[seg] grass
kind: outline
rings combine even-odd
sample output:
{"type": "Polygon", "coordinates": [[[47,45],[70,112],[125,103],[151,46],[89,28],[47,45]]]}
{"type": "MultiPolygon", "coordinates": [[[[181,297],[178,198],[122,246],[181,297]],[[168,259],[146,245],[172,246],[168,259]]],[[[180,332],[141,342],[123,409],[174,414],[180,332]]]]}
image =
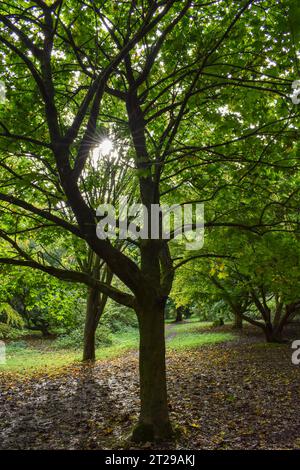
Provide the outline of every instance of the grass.
{"type": "Polygon", "coordinates": [[[212,322],[205,322],[193,321],[193,322],[189,320],[189,321],[181,323],[172,323],[170,327],[167,327],[167,330],[174,332],[182,334],[183,333],[194,331],[197,332],[201,332],[201,330],[210,328],[212,326],[212,322]]]}
{"type": "MultiPolygon", "coordinates": [[[[0,371],[6,371],[22,373],[35,372],[44,369],[51,371],[54,369],[58,369],[81,361],[82,353],[80,350],[65,349],[57,350],[51,350],[51,346],[43,347],[40,341],[36,348],[30,343],[26,348],[26,342],[22,340],[21,342],[11,343],[6,346],[6,364],[0,364],[0,371]]],[[[138,330],[133,330],[118,334],[111,335],[113,342],[111,346],[96,349],[96,356],[98,360],[103,360],[115,357],[127,351],[137,349],[138,345],[138,330]]]]}
{"type": "Polygon", "coordinates": [[[193,333],[186,333],[182,335],[174,336],[176,337],[171,338],[169,343],[167,343],[167,349],[176,350],[188,349],[197,348],[204,345],[210,344],[214,344],[233,340],[236,336],[232,333],[217,332],[215,333],[204,333],[200,334],[195,332],[193,333]]]}
{"type": "Polygon", "coordinates": [[[232,340],[236,337],[233,332],[215,331],[212,327],[212,322],[187,321],[189,322],[177,323],[179,324],[174,323],[171,325],[166,327],[167,349],[174,350],[197,348],[207,344],[215,344],[232,340]],[[168,334],[171,337],[168,339],[168,334]]]}
{"type": "Polygon", "coordinates": [[[39,370],[50,371],[54,369],[58,369],[71,364],[80,360],[80,353],[71,350],[51,351],[45,351],[35,348],[28,348],[11,350],[8,345],[6,353],[6,364],[0,364],[0,372],[5,371],[23,373],[34,372],[39,370]]]}
{"type": "Polygon", "coordinates": [[[101,348],[97,349],[96,354],[97,359],[101,360],[102,359],[107,359],[115,357],[127,351],[134,350],[138,348],[139,337],[138,330],[132,330],[112,335],[112,345],[108,346],[109,347],[101,348]]]}
{"type": "MultiPolygon", "coordinates": [[[[211,324],[213,322],[200,322],[198,317],[196,316],[194,316],[188,319],[189,320],[184,320],[184,323],[178,323],[178,325],[182,325],[186,322],[190,324],[197,323],[199,325],[203,323],[209,323],[211,324]]],[[[166,326],[168,324],[174,324],[176,325],[175,321],[174,323],[174,318],[170,318],[172,319],[166,319],[165,322],[166,326]]]]}
{"type": "MultiPolygon", "coordinates": [[[[50,372],[61,370],[63,367],[78,363],[81,359],[81,351],[77,350],[51,350],[51,344],[48,343],[45,348],[42,342],[35,343],[22,341],[8,344],[6,348],[6,364],[0,364],[0,372],[25,373],[27,374],[39,372],[50,372]]],[[[172,324],[166,328],[167,345],[167,350],[196,348],[206,344],[211,344],[231,340],[235,337],[233,333],[219,332],[201,332],[202,329],[206,329],[212,324],[207,322],[191,321],[180,324],[172,324]]],[[[96,349],[96,354],[97,360],[104,360],[113,358],[121,355],[127,352],[137,350],[139,337],[138,330],[132,330],[112,335],[112,345],[96,349]]]]}

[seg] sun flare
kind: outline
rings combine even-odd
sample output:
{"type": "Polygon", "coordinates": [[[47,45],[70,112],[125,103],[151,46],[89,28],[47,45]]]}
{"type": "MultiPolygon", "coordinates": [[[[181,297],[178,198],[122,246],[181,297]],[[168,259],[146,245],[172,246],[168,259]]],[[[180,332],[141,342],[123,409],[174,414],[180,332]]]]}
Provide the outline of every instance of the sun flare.
{"type": "Polygon", "coordinates": [[[109,154],[113,149],[113,142],[108,138],[104,138],[100,143],[98,147],[96,147],[96,148],[101,155],[105,156],[109,154]]]}
{"type": "Polygon", "coordinates": [[[106,157],[111,154],[114,148],[113,142],[108,138],[105,138],[96,146],[93,149],[91,153],[92,160],[93,164],[97,164],[97,163],[101,157],[106,157]]]}

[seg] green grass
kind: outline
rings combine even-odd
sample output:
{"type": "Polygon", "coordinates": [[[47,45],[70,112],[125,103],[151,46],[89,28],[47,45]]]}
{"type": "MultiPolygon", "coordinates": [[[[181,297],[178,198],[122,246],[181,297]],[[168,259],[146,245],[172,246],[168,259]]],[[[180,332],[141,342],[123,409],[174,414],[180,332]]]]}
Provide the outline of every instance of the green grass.
{"type": "Polygon", "coordinates": [[[233,340],[236,336],[232,333],[217,332],[213,333],[195,333],[185,333],[181,335],[178,335],[170,339],[167,343],[167,349],[174,350],[190,349],[199,347],[205,345],[210,344],[214,344],[233,340]]]}
{"type": "MultiPolygon", "coordinates": [[[[6,350],[6,364],[0,364],[0,371],[23,372],[49,370],[58,369],[80,361],[82,356],[82,352],[78,350],[51,350],[49,345],[45,348],[39,343],[38,347],[34,347],[31,343],[27,348],[23,340],[20,342],[8,344],[6,350]]],[[[138,345],[138,330],[132,330],[119,334],[112,335],[113,345],[106,347],[98,348],[96,352],[97,359],[102,360],[115,357],[127,351],[137,349],[138,345]]]]}
{"type": "MultiPolygon", "coordinates": [[[[184,318],[184,322],[188,322],[190,324],[196,323],[200,325],[200,324],[205,323],[213,323],[211,322],[200,322],[199,317],[195,316],[194,316],[186,320],[184,318]]],[[[165,322],[167,324],[177,324],[174,322],[174,318],[168,318],[170,319],[166,319],[165,322]]],[[[178,323],[179,326],[182,323],[178,323]]]]}
{"type": "Polygon", "coordinates": [[[71,364],[80,360],[80,353],[76,351],[65,350],[57,351],[44,351],[34,348],[27,348],[11,351],[8,346],[6,354],[6,364],[0,365],[0,371],[6,371],[24,373],[39,371],[50,371],[54,369],[58,369],[71,364]]]}
{"type": "MultiPolygon", "coordinates": [[[[0,366],[0,372],[26,373],[27,374],[39,372],[50,372],[57,371],[64,367],[75,363],[79,363],[82,353],[78,350],[51,350],[51,343],[44,344],[42,341],[35,342],[26,342],[22,339],[21,341],[14,343],[8,344],[6,350],[6,364],[0,366]]],[[[167,350],[187,349],[201,347],[202,345],[222,342],[231,340],[235,337],[233,333],[219,332],[206,332],[201,333],[201,329],[206,329],[212,324],[207,322],[191,321],[181,324],[173,324],[166,327],[167,350]]],[[[112,345],[96,349],[96,356],[98,360],[104,360],[113,358],[122,355],[128,351],[137,350],[139,337],[138,330],[133,329],[125,332],[112,335],[112,345]]]]}
{"type": "Polygon", "coordinates": [[[118,356],[126,351],[135,350],[138,348],[139,336],[138,330],[132,330],[112,335],[112,345],[104,348],[99,348],[96,352],[96,356],[98,360],[112,358],[118,356]]]}
{"type": "Polygon", "coordinates": [[[166,330],[168,335],[168,332],[184,333],[194,331],[200,331],[203,329],[207,329],[211,327],[213,322],[209,322],[189,321],[188,322],[180,323],[175,323],[169,324],[172,326],[167,326],[166,330]]]}

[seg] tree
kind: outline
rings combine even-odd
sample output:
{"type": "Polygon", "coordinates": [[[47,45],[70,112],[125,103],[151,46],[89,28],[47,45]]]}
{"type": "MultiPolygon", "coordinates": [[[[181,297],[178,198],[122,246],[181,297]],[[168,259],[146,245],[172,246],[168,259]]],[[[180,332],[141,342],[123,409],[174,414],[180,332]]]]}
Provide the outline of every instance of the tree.
{"type": "Polygon", "coordinates": [[[261,237],[247,237],[247,243],[243,237],[231,237],[230,250],[233,257],[207,266],[206,275],[219,294],[230,307],[235,316],[256,326],[263,331],[268,342],[282,342],[284,329],[287,324],[299,311],[300,306],[299,299],[299,274],[297,269],[300,244],[294,233],[282,231],[268,233],[261,237]],[[235,243],[235,251],[232,250],[235,243]]]}
{"type": "MultiPolygon", "coordinates": [[[[87,286],[86,319],[84,336],[83,361],[95,361],[95,335],[98,324],[106,306],[107,296],[99,291],[98,286],[93,284],[94,281],[102,281],[107,286],[111,286],[113,275],[105,263],[81,240],[75,238],[64,232],[54,239],[51,235],[52,225],[50,229],[46,226],[42,234],[34,235],[37,227],[32,227],[30,219],[18,219],[21,227],[16,227],[15,218],[15,212],[6,208],[5,231],[2,231],[2,238],[5,244],[3,250],[5,254],[8,245],[14,257],[20,257],[33,261],[34,253],[38,255],[39,263],[33,263],[32,267],[49,273],[56,278],[63,280],[72,276],[71,270],[76,266],[76,271],[82,273],[82,278],[74,277],[74,282],[87,286]],[[21,235],[21,244],[11,237],[10,234],[21,235]],[[40,261],[46,261],[46,265],[42,265],[40,261]]],[[[89,190],[88,197],[91,202],[95,200],[107,203],[114,203],[119,194],[120,189],[125,188],[128,183],[127,170],[122,160],[123,150],[118,148],[118,155],[115,155],[115,151],[104,155],[98,148],[96,154],[91,157],[85,166],[89,168],[89,174],[85,179],[85,191],[89,190]],[[110,174],[114,175],[113,182],[109,178],[110,174]],[[95,185],[95,181],[99,184],[101,189],[95,185]]],[[[27,319],[27,328],[41,330],[45,336],[49,334],[48,330],[49,322],[43,319],[41,315],[32,315],[28,318],[28,312],[25,305],[26,299],[30,293],[26,287],[22,285],[23,293],[18,292],[18,296],[23,298],[24,315],[27,319]]],[[[69,219],[68,208],[64,207],[65,214],[69,219]]],[[[123,242],[119,241],[118,246],[122,248],[123,242]]],[[[27,275],[26,282],[32,283],[27,275]]],[[[13,265],[13,260],[8,261],[13,265]]]]}
{"type": "MultiPolygon", "coordinates": [[[[130,150],[128,162],[133,168],[139,198],[150,214],[152,205],[175,200],[179,204],[184,204],[188,193],[193,202],[206,200],[206,189],[200,192],[190,183],[189,191],[181,192],[183,184],[192,180],[195,168],[207,167],[204,178],[215,172],[217,178],[225,164],[234,171],[239,164],[247,171],[257,162],[258,152],[266,147],[263,136],[270,135],[276,145],[287,137],[286,128],[291,142],[290,124],[296,114],[289,109],[286,96],[292,82],[284,76],[286,63],[290,66],[290,56],[281,56],[282,46],[290,47],[290,38],[282,34],[277,44],[272,43],[268,36],[286,30],[285,9],[269,0],[263,10],[252,1],[230,6],[223,0],[198,5],[191,1],[166,0],[149,2],[106,1],[99,7],[91,1],[53,1],[36,0],[21,6],[16,1],[1,6],[0,15],[3,31],[0,37],[5,54],[3,58],[4,78],[13,85],[8,91],[8,105],[3,117],[1,154],[5,157],[2,166],[3,174],[11,180],[8,185],[2,184],[0,199],[7,210],[29,218],[33,227],[43,233],[47,224],[52,226],[51,234],[53,238],[62,230],[84,241],[126,288],[117,288],[75,270],[66,272],[37,259],[37,253],[30,259],[26,250],[16,248],[19,259],[2,256],[0,262],[35,268],[74,282],[83,282],[119,303],[134,308],[138,318],[140,331],[140,372],[141,406],[140,419],[133,436],[137,440],[164,439],[172,434],[168,411],[165,362],[164,308],[172,286],[174,271],[192,258],[187,258],[173,266],[171,251],[166,240],[139,240],[135,250],[124,251],[106,239],[99,239],[96,234],[96,208],[90,201],[85,187],[86,163],[91,153],[102,137],[100,123],[108,122],[113,133],[123,132],[123,138],[130,150]],[[253,158],[241,155],[245,139],[252,139],[253,158]],[[232,108],[225,123],[220,108],[229,104],[232,108]],[[271,75],[266,71],[273,58],[276,64],[271,75]],[[279,107],[274,106],[274,96],[281,100],[279,107]],[[236,135],[237,121],[241,131],[236,135]],[[260,32],[267,24],[268,32],[260,32]],[[66,216],[66,206],[71,216],[66,216]]],[[[228,225],[243,230],[257,230],[257,224],[246,225],[238,216],[233,221],[230,212],[224,211],[221,218],[208,218],[206,225],[211,229],[228,225]]],[[[202,180],[200,171],[195,182],[202,180]]],[[[219,183],[215,191],[222,191],[219,183]]]]}
{"type": "Polygon", "coordinates": [[[0,291],[0,301],[1,305],[6,305],[22,319],[22,326],[29,330],[41,331],[44,336],[48,336],[57,328],[62,328],[69,330],[73,328],[75,323],[74,319],[79,308],[78,297],[79,293],[75,286],[70,287],[67,283],[62,283],[53,277],[30,270],[25,271],[21,268],[12,266],[7,266],[1,270],[1,275],[2,279],[0,291]]]}

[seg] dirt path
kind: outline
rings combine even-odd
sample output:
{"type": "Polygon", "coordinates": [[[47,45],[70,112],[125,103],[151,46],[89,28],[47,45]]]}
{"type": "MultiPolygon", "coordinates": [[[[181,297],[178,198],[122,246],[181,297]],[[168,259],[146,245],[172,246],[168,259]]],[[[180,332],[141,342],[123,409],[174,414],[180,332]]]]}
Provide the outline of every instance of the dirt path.
{"type": "MultiPolygon", "coordinates": [[[[171,418],[181,429],[181,435],[176,444],[176,448],[235,449],[283,449],[300,448],[299,422],[300,418],[300,394],[299,390],[300,368],[291,364],[291,350],[287,345],[266,348],[260,344],[239,344],[226,343],[216,346],[204,346],[198,350],[168,354],[167,363],[171,418]]],[[[124,442],[136,420],[139,406],[138,389],[137,357],[130,356],[97,363],[94,367],[80,366],[68,368],[59,376],[44,376],[34,379],[16,381],[8,375],[1,376],[0,415],[0,449],[77,449],[122,448],[129,445],[124,442]]],[[[167,442],[162,448],[169,447],[167,442]]]]}
{"type": "Polygon", "coordinates": [[[175,326],[179,325],[177,324],[179,323],[168,323],[170,324],[166,324],[165,329],[165,338],[167,342],[176,336],[177,336],[178,332],[177,331],[173,331],[175,326]]]}

